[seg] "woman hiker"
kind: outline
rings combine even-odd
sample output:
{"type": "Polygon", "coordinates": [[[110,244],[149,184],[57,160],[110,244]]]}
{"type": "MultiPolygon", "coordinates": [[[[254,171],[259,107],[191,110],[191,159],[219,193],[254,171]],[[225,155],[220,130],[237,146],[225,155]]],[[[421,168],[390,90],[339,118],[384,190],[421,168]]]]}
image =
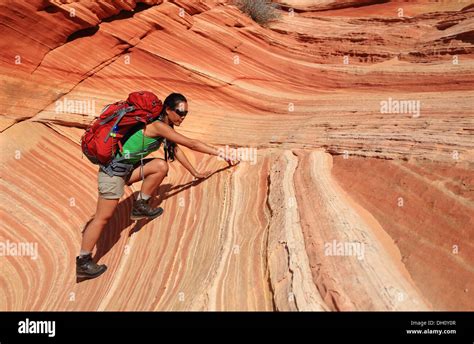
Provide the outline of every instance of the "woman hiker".
{"type": "MultiPolygon", "coordinates": [[[[117,155],[113,162],[106,166],[101,166],[98,175],[98,187],[99,193],[96,214],[84,229],[80,253],[76,260],[76,271],[78,279],[85,279],[96,278],[106,271],[106,265],[98,265],[92,259],[92,251],[98,240],[103,229],[113,214],[124,192],[125,185],[130,185],[144,178],[141,190],[133,206],[131,220],[152,219],[159,216],[163,211],[162,207],[152,208],[148,202],[167,174],[168,170],[167,158],[172,161],[176,158],[194,177],[200,179],[208,177],[212,172],[205,172],[201,173],[195,170],[178,145],[182,145],[195,151],[216,156],[221,155],[217,148],[197,140],[191,139],[180,134],[173,129],[174,126],[180,126],[188,112],[187,100],[182,94],[172,93],[165,100],[159,119],[151,123],[144,129],[138,130],[130,136],[124,138],[123,152],[124,156],[117,155]],[[166,138],[165,159],[156,158],[147,160],[140,169],[141,158],[157,150],[166,138]],[[115,170],[120,170],[121,164],[132,165],[133,171],[123,176],[123,172],[117,174],[115,170]]],[[[235,158],[223,157],[231,166],[235,158]]]]}

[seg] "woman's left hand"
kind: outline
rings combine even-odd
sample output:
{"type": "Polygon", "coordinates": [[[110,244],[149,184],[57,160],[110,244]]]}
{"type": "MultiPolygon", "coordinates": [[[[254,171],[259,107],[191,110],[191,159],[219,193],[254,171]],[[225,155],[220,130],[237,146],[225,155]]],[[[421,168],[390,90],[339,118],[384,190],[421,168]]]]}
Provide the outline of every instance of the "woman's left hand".
{"type": "Polygon", "coordinates": [[[210,171],[205,171],[207,172],[199,173],[199,172],[194,175],[195,178],[198,179],[203,179],[208,177],[213,173],[210,171]]]}

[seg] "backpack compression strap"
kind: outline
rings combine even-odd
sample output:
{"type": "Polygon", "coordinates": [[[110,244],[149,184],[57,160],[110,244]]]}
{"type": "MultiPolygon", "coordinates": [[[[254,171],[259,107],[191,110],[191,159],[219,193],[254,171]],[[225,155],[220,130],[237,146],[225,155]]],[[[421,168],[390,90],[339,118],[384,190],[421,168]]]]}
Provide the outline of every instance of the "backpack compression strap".
{"type": "MultiPolygon", "coordinates": [[[[108,141],[109,137],[122,137],[123,135],[115,133],[114,132],[117,128],[118,123],[119,123],[124,116],[129,112],[131,112],[135,110],[134,106],[129,106],[131,107],[124,108],[116,112],[104,120],[100,123],[102,125],[107,123],[111,121],[113,118],[118,117],[113,126],[112,127],[104,140],[104,144],[108,141]]],[[[142,120],[146,124],[145,120],[140,119],[141,122],[142,120]]]]}

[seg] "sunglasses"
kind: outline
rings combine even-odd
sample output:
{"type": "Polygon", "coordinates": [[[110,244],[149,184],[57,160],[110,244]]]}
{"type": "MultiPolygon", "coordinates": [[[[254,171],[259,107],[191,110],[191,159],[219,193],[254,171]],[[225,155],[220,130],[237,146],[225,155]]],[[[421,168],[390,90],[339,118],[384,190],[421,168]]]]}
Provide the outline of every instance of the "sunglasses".
{"type": "Polygon", "coordinates": [[[188,111],[181,111],[178,109],[174,109],[176,110],[172,110],[181,117],[183,117],[187,115],[188,111]]]}

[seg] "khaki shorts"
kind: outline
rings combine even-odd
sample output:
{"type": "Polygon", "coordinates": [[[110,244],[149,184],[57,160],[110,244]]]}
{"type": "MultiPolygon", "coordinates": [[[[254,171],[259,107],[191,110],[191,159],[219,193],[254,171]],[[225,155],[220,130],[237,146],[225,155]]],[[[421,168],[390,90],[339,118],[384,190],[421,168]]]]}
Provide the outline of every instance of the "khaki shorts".
{"type": "Polygon", "coordinates": [[[98,187],[99,197],[106,199],[120,199],[124,194],[124,189],[127,182],[131,175],[131,174],[125,177],[115,176],[111,177],[106,173],[99,169],[98,176],[98,187]]]}

